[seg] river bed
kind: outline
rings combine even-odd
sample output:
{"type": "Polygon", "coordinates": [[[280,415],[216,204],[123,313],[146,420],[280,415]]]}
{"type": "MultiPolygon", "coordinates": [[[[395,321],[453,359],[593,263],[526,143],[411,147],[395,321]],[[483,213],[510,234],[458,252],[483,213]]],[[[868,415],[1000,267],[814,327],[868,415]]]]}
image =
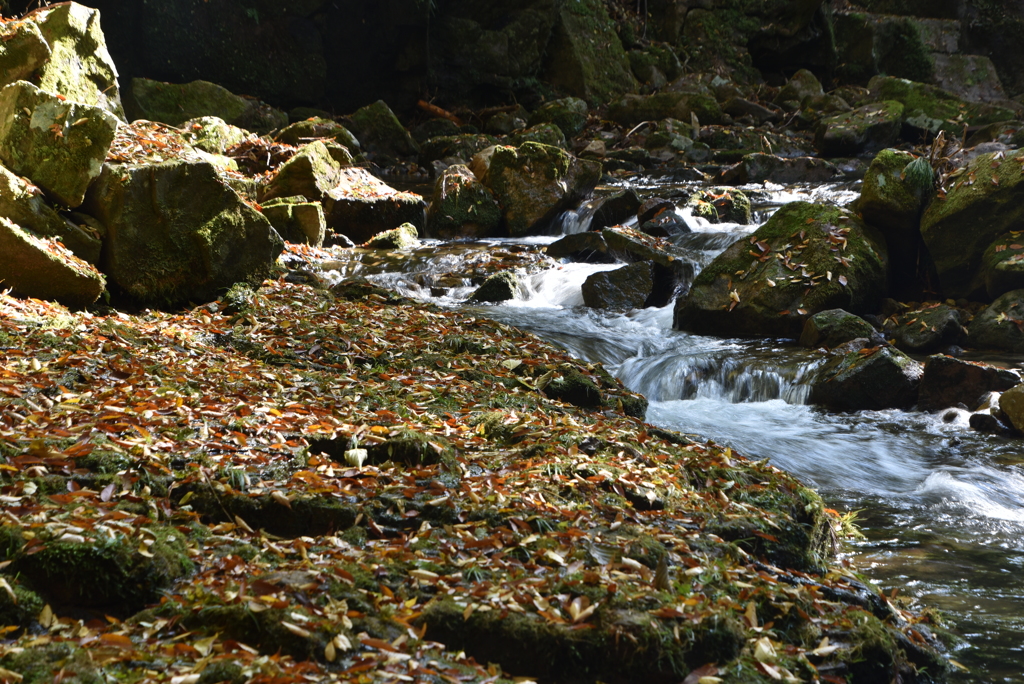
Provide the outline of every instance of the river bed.
{"type": "MultiPolygon", "coordinates": [[[[590,273],[619,265],[560,264],[539,259],[538,252],[555,237],[521,240],[492,240],[454,245],[429,244],[418,259],[393,260],[338,262],[336,277],[359,275],[417,298],[462,308],[474,287],[450,281],[438,288],[436,274],[464,271],[491,258],[523,259],[523,274],[516,299],[498,306],[472,307],[478,314],[529,330],[588,361],[601,361],[631,389],[649,397],[647,422],[728,445],[751,459],[766,459],[816,487],[831,506],[843,512],[855,511],[864,539],[846,541],[841,554],[888,594],[894,591],[914,606],[940,609],[960,640],[949,654],[968,671],[954,673],[951,682],[1024,683],[1024,442],[971,431],[968,412],[953,409],[930,413],[891,410],[843,414],[826,413],[806,404],[809,380],[823,356],[784,340],[734,340],[693,335],[671,330],[672,306],[613,314],[584,308],[579,288],[590,273]]],[[[835,185],[798,188],[754,188],[755,217],[762,222],[777,206],[799,198],[845,204],[857,196],[855,186],[835,185]]],[[[753,231],[757,225],[711,225],[684,215],[694,232],[678,242],[700,267],[730,243],[753,231]]],[[[565,217],[566,232],[586,229],[586,215],[582,212],[565,217]]],[[[668,196],[687,189],[649,185],[637,191],[668,196]]],[[[1006,356],[994,360],[1015,368],[1024,360],[1006,356]]]]}

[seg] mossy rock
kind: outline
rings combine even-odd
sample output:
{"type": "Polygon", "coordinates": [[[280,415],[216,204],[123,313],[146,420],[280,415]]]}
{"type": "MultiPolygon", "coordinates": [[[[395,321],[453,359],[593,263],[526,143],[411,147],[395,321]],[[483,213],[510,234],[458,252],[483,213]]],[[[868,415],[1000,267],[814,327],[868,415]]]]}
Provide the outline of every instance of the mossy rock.
{"type": "Polygon", "coordinates": [[[308,244],[318,247],[322,245],[325,236],[326,222],[321,203],[308,201],[302,196],[293,197],[277,198],[261,205],[261,212],[285,241],[298,244],[308,244]]]}
{"type": "Polygon", "coordinates": [[[502,219],[502,211],[493,193],[479,181],[467,167],[462,165],[454,165],[445,169],[435,183],[430,205],[427,211],[427,235],[444,239],[490,237],[498,233],[502,219]]]}
{"type": "Polygon", "coordinates": [[[4,24],[0,36],[0,73],[4,74],[0,82],[0,87],[29,77],[50,58],[51,52],[50,47],[37,25],[32,22],[13,22],[4,24]]]}
{"type": "Polygon", "coordinates": [[[353,152],[360,150],[361,145],[357,138],[346,128],[338,122],[320,117],[314,117],[293,123],[277,132],[275,139],[286,144],[297,146],[301,146],[318,139],[329,139],[353,152]]]}
{"type": "Polygon", "coordinates": [[[905,352],[922,354],[935,352],[941,349],[963,344],[966,337],[966,331],[963,325],[965,321],[960,311],[945,304],[936,305],[904,312],[888,318],[883,326],[883,331],[887,338],[891,339],[896,347],[905,352]]]}
{"type": "Polygon", "coordinates": [[[898,101],[904,105],[904,122],[911,127],[934,134],[942,130],[957,137],[961,135],[965,124],[969,126],[982,126],[1017,118],[1016,111],[991,104],[965,102],[955,95],[937,87],[889,76],[875,76],[867,86],[880,101],[889,100],[898,101]]]}
{"type": "Polygon", "coordinates": [[[0,217],[0,252],[4,255],[0,263],[0,278],[6,287],[21,296],[57,301],[69,307],[84,307],[96,301],[104,290],[106,282],[104,276],[90,264],[80,259],[57,243],[49,242],[26,230],[4,217],[0,217]]]}
{"type": "Polygon", "coordinates": [[[743,185],[751,183],[763,183],[767,181],[780,184],[807,183],[820,183],[836,179],[841,173],[835,165],[823,159],[805,156],[787,158],[772,154],[752,153],[743,156],[739,162],[722,172],[718,182],[729,184],[743,185]]]}
{"type": "Polygon", "coordinates": [[[691,115],[696,115],[701,124],[720,124],[724,122],[724,115],[718,103],[709,91],[699,88],[690,88],[686,91],[678,92],[663,92],[651,95],[628,95],[611,103],[608,109],[608,117],[623,126],[632,127],[646,121],[672,119],[683,121],[691,121],[691,115]]]}
{"type": "Polygon", "coordinates": [[[393,435],[389,436],[387,440],[379,444],[367,445],[368,462],[374,464],[382,464],[388,461],[408,467],[413,467],[440,463],[444,457],[453,458],[454,453],[447,441],[437,437],[408,429],[404,429],[393,435]]]}
{"type": "Polygon", "coordinates": [[[528,124],[534,126],[544,123],[554,124],[565,136],[572,138],[580,134],[586,125],[588,116],[588,107],[586,101],[580,98],[569,97],[550,101],[537,108],[529,117],[528,124]]]}
{"type": "Polygon", "coordinates": [[[184,122],[182,126],[184,139],[193,146],[211,154],[223,155],[232,147],[247,139],[251,134],[243,129],[229,124],[219,117],[213,116],[203,116],[184,122]]]}
{"type": "Polygon", "coordinates": [[[898,101],[886,101],[867,105],[858,109],[822,119],[818,125],[815,136],[815,143],[821,155],[830,157],[853,156],[877,152],[892,145],[898,138],[901,129],[904,106],[898,101]]]}
{"type": "Polygon", "coordinates": [[[365,247],[376,249],[401,250],[414,248],[420,245],[419,234],[415,226],[410,223],[404,223],[396,228],[378,233],[365,243],[365,247]]]}
{"type": "Polygon", "coordinates": [[[982,258],[981,274],[988,297],[994,299],[1004,293],[1014,290],[1024,288],[1024,246],[1022,242],[1020,233],[1014,232],[997,238],[985,251],[982,258]]]}
{"type": "Polygon", "coordinates": [[[179,126],[189,120],[206,116],[215,116],[232,125],[262,134],[288,124],[288,115],[255,99],[236,95],[219,85],[202,80],[198,80],[185,84],[175,84],[134,77],[132,81],[131,97],[126,104],[129,116],[165,123],[172,126],[179,126]]]}
{"type": "Polygon", "coordinates": [[[512,271],[501,271],[488,277],[474,293],[470,298],[470,302],[487,303],[496,303],[510,300],[515,298],[518,289],[519,281],[518,276],[512,271]]]}
{"type": "Polygon", "coordinates": [[[44,602],[38,594],[22,586],[15,577],[3,578],[8,587],[0,587],[0,625],[16,626],[26,630],[36,624],[37,617],[44,608],[44,602]],[[6,590],[10,587],[10,593],[6,590]]]}
{"type": "Polygon", "coordinates": [[[840,411],[876,410],[894,408],[908,408],[916,403],[918,387],[923,373],[923,366],[893,347],[875,347],[867,353],[856,351],[838,355],[820,370],[811,388],[810,401],[840,411]]]}
{"type": "Polygon", "coordinates": [[[712,223],[726,222],[747,225],[752,222],[752,212],[750,199],[742,191],[732,188],[716,187],[698,191],[690,195],[687,201],[687,206],[692,208],[694,215],[705,219],[712,223]]]}
{"type": "Polygon", "coordinates": [[[808,318],[800,335],[799,342],[801,346],[813,348],[820,347],[833,348],[857,338],[869,338],[876,332],[874,327],[862,318],[841,309],[832,309],[816,313],[808,318]]]}
{"type": "Polygon", "coordinates": [[[447,137],[460,135],[461,131],[459,125],[449,119],[443,118],[433,118],[425,121],[415,127],[411,132],[415,140],[421,144],[432,138],[443,137],[447,137]]]}
{"type": "Polygon", "coordinates": [[[479,152],[498,143],[498,139],[493,136],[484,134],[465,134],[459,133],[454,135],[434,137],[423,142],[421,146],[420,161],[425,164],[438,160],[453,157],[468,161],[479,152]]]}
{"type": "Polygon", "coordinates": [[[273,177],[260,194],[262,203],[280,197],[302,196],[311,201],[322,201],[330,191],[337,187],[342,169],[353,164],[353,158],[346,148],[337,144],[318,140],[304,145],[300,151],[279,167],[273,177]]]}
{"type": "Polygon", "coordinates": [[[976,315],[969,325],[967,343],[972,348],[984,350],[1007,351],[1015,353],[1024,353],[1024,332],[1021,325],[1024,321],[1024,289],[1007,292],[998,297],[992,304],[976,315]]]}
{"type": "Polygon", "coordinates": [[[588,277],[582,286],[583,303],[591,308],[618,310],[643,309],[654,288],[655,282],[655,264],[649,261],[629,264],[615,270],[596,273],[588,277]]]}
{"type": "Polygon", "coordinates": [[[0,667],[7,671],[16,673],[21,677],[18,684],[52,684],[56,678],[67,684],[104,684],[107,680],[98,668],[90,651],[67,642],[43,644],[35,648],[13,651],[0,658],[0,667]]]}
{"type": "Polygon", "coordinates": [[[820,311],[839,308],[858,314],[873,311],[886,292],[887,272],[887,253],[883,238],[846,209],[795,201],[786,205],[748,238],[740,239],[712,261],[695,279],[688,295],[676,301],[674,328],[702,334],[729,335],[769,335],[798,338],[808,317],[820,311]]]}
{"type": "Polygon", "coordinates": [[[350,116],[354,131],[366,150],[396,156],[411,156],[419,153],[419,146],[385,102],[380,100],[361,108],[350,116]]]}
{"type": "Polygon", "coordinates": [[[400,192],[375,177],[362,167],[341,168],[333,186],[321,201],[324,207],[328,230],[325,244],[334,244],[333,235],[343,235],[356,244],[365,242],[381,231],[409,222],[419,230],[426,225],[426,204],[420,195],[409,192],[400,192]]]}
{"type": "Polygon", "coordinates": [[[878,153],[872,161],[865,175],[856,207],[867,223],[881,229],[889,239],[890,234],[901,236],[914,235],[919,231],[919,222],[924,203],[933,195],[932,170],[927,161],[910,153],[894,149],[885,149],[878,153]],[[918,159],[913,168],[907,168],[918,159]]]}
{"type": "Polygon", "coordinates": [[[799,69],[780,90],[775,99],[776,104],[793,103],[801,107],[805,99],[823,95],[824,91],[820,82],[812,72],[806,69],[799,69]]]}
{"type": "Polygon", "coordinates": [[[526,142],[534,142],[558,147],[566,149],[567,147],[566,137],[557,125],[553,123],[541,123],[516,133],[510,136],[509,142],[514,145],[521,145],[526,142]]]}
{"type": "MultiPolygon", "coordinates": [[[[921,235],[935,266],[942,295],[953,298],[983,299],[987,296],[986,275],[994,273],[995,261],[1009,258],[1016,250],[992,251],[989,270],[985,268],[987,250],[998,240],[1018,230],[1024,221],[1024,178],[1022,174],[1023,151],[1010,151],[997,160],[993,154],[982,155],[970,162],[956,178],[944,197],[937,198],[927,206],[921,220],[921,235]]],[[[990,282],[995,286],[999,281],[990,276],[990,282]]],[[[1001,293],[993,290],[993,296],[1001,293]]]]}

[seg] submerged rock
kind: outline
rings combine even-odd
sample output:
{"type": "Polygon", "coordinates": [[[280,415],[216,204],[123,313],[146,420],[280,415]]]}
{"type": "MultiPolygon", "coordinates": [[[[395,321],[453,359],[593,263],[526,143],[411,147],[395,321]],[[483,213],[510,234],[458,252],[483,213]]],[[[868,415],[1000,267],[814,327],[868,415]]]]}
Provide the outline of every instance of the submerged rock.
{"type": "Polygon", "coordinates": [[[840,308],[856,314],[872,311],[886,292],[887,270],[886,248],[880,235],[847,210],[832,206],[795,202],[783,206],[760,228],[750,236],[734,243],[702,270],[695,280],[688,296],[676,301],[674,328],[702,334],[728,335],[770,335],[795,338],[800,335],[807,317],[823,310],[840,308]]]}
{"type": "Polygon", "coordinates": [[[890,408],[908,408],[916,402],[918,389],[923,372],[922,365],[892,347],[870,347],[838,356],[821,369],[811,388],[810,401],[840,411],[879,410],[890,408]]]}
{"type": "Polygon", "coordinates": [[[57,301],[69,307],[84,307],[96,301],[105,288],[105,279],[93,266],[75,256],[56,241],[42,238],[24,229],[5,217],[0,217],[0,281],[5,289],[10,289],[18,296],[57,301]]]}
{"type": "Polygon", "coordinates": [[[100,107],[76,103],[40,89],[28,82],[19,81],[0,89],[0,160],[12,171],[29,179],[44,190],[56,201],[69,207],[80,205],[90,184],[100,173],[103,161],[116,134],[118,120],[112,113],[100,107]]]}
{"type": "Polygon", "coordinates": [[[615,263],[615,258],[608,253],[608,245],[601,233],[597,232],[586,232],[567,235],[554,242],[545,248],[545,254],[554,259],[569,259],[574,262],[595,263],[615,263]]]}
{"type": "Polygon", "coordinates": [[[1022,378],[1016,373],[1004,368],[976,362],[967,361],[940,354],[931,356],[925,362],[919,392],[918,406],[921,410],[932,411],[955,406],[962,404],[970,409],[974,409],[985,395],[991,392],[1003,392],[1019,384],[1022,378]]]}
{"type": "Polygon", "coordinates": [[[630,188],[616,193],[605,198],[595,201],[599,203],[593,214],[590,226],[592,231],[625,223],[636,216],[642,204],[641,200],[634,190],[630,188]]]}
{"type": "Polygon", "coordinates": [[[257,286],[268,276],[284,242],[264,216],[241,200],[240,196],[220,181],[216,169],[207,162],[171,161],[152,165],[106,164],[88,194],[85,209],[105,226],[106,234],[101,265],[111,282],[135,301],[155,306],[176,306],[191,302],[211,302],[238,281],[257,286]]]}
{"type": "Polygon", "coordinates": [[[445,169],[435,183],[432,197],[427,212],[427,236],[445,239],[490,237],[498,234],[502,218],[501,209],[493,193],[477,179],[465,165],[454,165],[445,169]]]}

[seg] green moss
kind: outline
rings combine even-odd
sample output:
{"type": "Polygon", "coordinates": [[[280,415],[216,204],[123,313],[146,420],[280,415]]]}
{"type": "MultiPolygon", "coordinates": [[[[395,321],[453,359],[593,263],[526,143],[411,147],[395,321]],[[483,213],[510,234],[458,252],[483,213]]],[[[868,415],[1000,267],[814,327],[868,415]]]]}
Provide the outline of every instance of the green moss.
{"type": "Polygon", "coordinates": [[[37,617],[43,609],[44,603],[38,594],[25,588],[14,578],[5,578],[7,585],[13,591],[14,599],[4,587],[0,587],[0,625],[28,628],[35,623],[37,617]]]}
{"type": "Polygon", "coordinates": [[[0,659],[0,668],[21,674],[20,684],[52,684],[56,679],[66,684],[103,684],[107,681],[98,670],[89,652],[67,643],[53,643],[8,654],[0,659]]]}

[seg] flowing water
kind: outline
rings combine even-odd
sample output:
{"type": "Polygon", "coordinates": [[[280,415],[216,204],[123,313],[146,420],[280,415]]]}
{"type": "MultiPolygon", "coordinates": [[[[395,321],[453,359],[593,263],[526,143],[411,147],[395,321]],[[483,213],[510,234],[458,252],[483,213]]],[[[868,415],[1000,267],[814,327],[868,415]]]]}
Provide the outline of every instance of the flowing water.
{"type": "MultiPolygon", "coordinates": [[[[969,670],[953,674],[953,682],[1024,682],[1024,441],[977,433],[968,428],[968,412],[953,409],[933,414],[896,410],[833,415],[807,405],[808,381],[822,357],[786,341],[718,339],[672,331],[672,307],[615,314],[584,308],[579,286],[592,272],[617,266],[544,263],[537,253],[555,238],[435,245],[397,269],[394,262],[334,264],[343,276],[360,274],[416,297],[459,307],[474,289],[451,273],[466,272],[492,258],[522,259],[523,275],[517,298],[500,306],[472,307],[475,312],[531,331],[588,361],[601,361],[630,388],[649,397],[648,422],[727,444],[752,459],[766,458],[817,488],[833,508],[857,513],[864,540],[847,542],[843,554],[887,592],[894,590],[913,604],[941,609],[960,641],[950,655],[969,670]]],[[[679,242],[699,266],[757,226],[712,225],[684,215],[694,231],[679,242]]],[[[785,202],[800,199],[846,203],[857,195],[848,187],[826,186],[815,188],[756,188],[758,220],[785,202]]],[[[565,232],[585,231],[589,218],[584,210],[564,217],[565,232]]],[[[660,187],[661,197],[686,190],[660,187]]],[[[1024,359],[1002,358],[1003,363],[1019,365],[1024,359]]]]}

